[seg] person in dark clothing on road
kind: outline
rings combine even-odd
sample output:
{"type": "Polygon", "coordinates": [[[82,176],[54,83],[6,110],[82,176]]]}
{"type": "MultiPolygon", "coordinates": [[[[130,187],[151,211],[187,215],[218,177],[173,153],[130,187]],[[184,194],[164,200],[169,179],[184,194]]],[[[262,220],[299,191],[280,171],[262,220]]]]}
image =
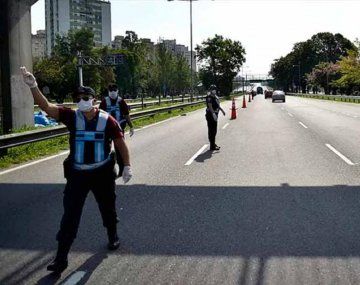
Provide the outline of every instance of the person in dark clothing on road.
{"type": "Polygon", "coordinates": [[[113,250],[118,248],[120,244],[117,232],[117,217],[115,205],[115,183],[116,175],[114,169],[115,162],[114,155],[111,151],[111,143],[114,142],[115,147],[121,155],[124,165],[122,176],[125,184],[131,179],[132,175],[130,164],[129,152],[120,127],[114,118],[107,113],[94,107],[95,92],[92,88],[81,86],[74,92],[74,101],[79,106],[76,111],[49,103],[37,86],[36,79],[25,67],[21,67],[24,81],[30,88],[35,103],[51,117],[65,124],[69,131],[70,154],[64,162],[64,175],[67,180],[63,200],[64,212],[57,237],[58,247],[56,256],[52,263],[48,265],[47,269],[60,274],[68,265],[67,255],[73,242],[76,237],[83,207],[88,193],[92,191],[98,204],[104,225],[107,229],[108,239],[108,249],[113,250]]]}
{"type": "Polygon", "coordinates": [[[206,117],[208,128],[208,136],[210,144],[210,150],[212,151],[221,149],[220,148],[217,144],[216,146],[215,140],[217,132],[217,127],[219,111],[221,111],[225,117],[225,113],[224,111],[221,107],[220,105],[220,101],[217,95],[217,89],[215,85],[211,85],[210,88],[208,96],[206,98],[206,106],[207,104],[206,113],[206,117]]]}
{"type": "Polygon", "coordinates": [[[129,113],[129,108],[125,100],[119,96],[118,92],[118,88],[116,84],[113,83],[108,86],[108,95],[101,101],[100,105],[100,109],[104,110],[114,117],[118,122],[124,131],[127,123],[130,128],[129,135],[130,133],[130,138],[134,133],[133,125],[129,113]]]}
{"type": "MultiPolygon", "coordinates": [[[[100,104],[99,108],[109,113],[112,117],[116,119],[120,126],[123,131],[125,130],[126,124],[128,124],[130,128],[129,134],[131,138],[134,134],[134,130],[132,122],[130,118],[129,112],[129,108],[125,100],[119,96],[119,92],[118,88],[116,84],[113,83],[108,85],[108,94],[103,99],[100,104]]],[[[116,160],[118,165],[120,177],[122,172],[123,166],[122,156],[118,153],[117,149],[115,149],[116,156],[116,160]]]]}

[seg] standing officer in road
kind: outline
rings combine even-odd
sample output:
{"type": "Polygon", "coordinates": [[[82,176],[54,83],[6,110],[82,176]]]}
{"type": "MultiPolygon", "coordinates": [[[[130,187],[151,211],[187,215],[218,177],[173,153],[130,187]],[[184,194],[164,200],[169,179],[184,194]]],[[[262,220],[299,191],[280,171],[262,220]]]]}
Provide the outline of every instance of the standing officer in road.
{"type": "Polygon", "coordinates": [[[108,86],[108,96],[105,97],[102,101],[99,108],[107,112],[113,116],[118,122],[123,130],[125,130],[126,124],[126,123],[129,125],[130,129],[130,138],[134,133],[133,124],[132,124],[129,113],[129,108],[127,104],[124,99],[120,97],[118,93],[118,89],[117,85],[113,83],[108,86]]]}
{"type": "Polygon", "coordinates": [[[65,124],[69,130],[70,154],[64,162],[64,175],[67,180],[63,198],[64,212],[61,222],[60,229],[57,235],[58,249],[54,260],[46,269],[60,274],[68,265],[67,257],[71,246],[77,234],[82,211],[88,192],[92,191],[98,204],[104,225],[107,229],[108,239],[108,249],[113,250],[118,248],[120,244],[117,232],[117,217],[115,205],[115,185],[114,156],[110,149],[112,140],[116,148],[121,155],[124,165],[122,176],[125,184],[132,178],[132,172],[130,166],[129,152],[119,125],[109,114],[94,107],[95,92],[92,88],[80,86],[73,95],[78,107],[76,111],[51,104],[41,92],[37,86],[36,78],[23,67],[21,69],[25,83],[29,86],[35,103],[51,117],[65,124]]]}
{"type": "Polygon", "coordinates": [[[225,117],[225,113],[224,111],[220,106],[220,101],[217,95],[217,89],[215,85],[211,85],[209,91],[210,91],[206,99],[207,108],[206,109],[206,117],[208,128],[208,136],[210,144],[210,149],[211,151],[220,149],[220,147],[216,145],[215,140],[217,132],[217,128],[218,116],[220,110],[223,114],[225,117]]]}

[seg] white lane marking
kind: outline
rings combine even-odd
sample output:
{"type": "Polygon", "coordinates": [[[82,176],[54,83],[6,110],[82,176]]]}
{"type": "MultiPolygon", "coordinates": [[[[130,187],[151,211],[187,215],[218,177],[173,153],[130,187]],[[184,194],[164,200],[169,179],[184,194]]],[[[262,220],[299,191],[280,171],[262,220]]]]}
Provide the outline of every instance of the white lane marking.
{"type": "Polygon", "coordinates": [[[353,118],[358,118],[358,116],[353,116],[353,118]]]}
{"type": "Polygon", "coordinates": [[[0,175],[6,174],[20,169],[34,165],[51,159],[56,158],[60,156],[65,155],[69,153],[69,151],[65,151],[58,154],[51,156],[38,160],[32,162],[16,167],[3,171],[0,172],[0,175]]]}
{"type": "Polygon", "coordinates": [[[298,123],[301,125],[306,129],[308,128],[306,125],[301,122],[298,123]]]}
{"type": "Polygon", "coordinates": [[[283,107],[281,107],[281,110],[285,110],[285,108],[283,107]]]}
{"type": "Polygon", "coordinates": [[[352,161],[342,154],[332,146],[330,144],[326,144],[327,147],[337,155],[349,165],[355,165],[352,161]]]}
{"type": "Polygon", "coordinates": [[[227,128],[227,127],[229,124],[230,123],[226,123],[222,128],[223,129],[227,128]]]}
{"type": "Polygon", "coordinates": [[[208,146],[208,144],[205,144],[204,146],[200,148],[200,150],[193,155],[185,164],[185,166],[189,166],[208,146]]]}
{"type": "Polygon", "coordinates": [[[290,113],[287,114],[291,117],[292,117],[294,116],[290,113]]]}
{"type": "Polygon", "coordinates": [[[86,272],[84,271],[78,271],[71,275],[71,277],[62,285],[74,285],[76,284],[85,276],[86,272]]]}

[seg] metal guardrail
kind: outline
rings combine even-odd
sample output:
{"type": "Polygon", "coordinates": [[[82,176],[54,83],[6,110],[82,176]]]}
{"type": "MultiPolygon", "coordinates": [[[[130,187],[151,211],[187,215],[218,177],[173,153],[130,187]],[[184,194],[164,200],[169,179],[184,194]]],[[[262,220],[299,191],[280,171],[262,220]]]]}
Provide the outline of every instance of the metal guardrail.
{"type": "MultiPolygon", "coordinates": [[[[180,97],[181,98],[167,99],[161,99],[159,103],[159,100],[147,101],[149,100],[142,102],[129,103],[131,102],[139,99],[125,99],[130,109],[135,108],[143,107],[145,108],[148,106],[158,105],[160,103],[164,103],[181,102],[190,101],[190,97],[188,96],[184,96],[184,98],[180,97]]],[[[55,103],[59,106],[72,107],[76,107],[76,103],[66,102],[64,103],[55,103]]],[[[38,107],[38,105],[34,105],[34,107],[38,107]]],[[[204,97],[202,96],[197,96],[202,98],[204,97]]]]}
{"type": "Polygon", "coordinates": [[[342,95],[335,95],[317,94],[313,94],[293,93],[286,93],[286,95],[302,97],[307,98],[313,98],[318,99],[329,100],[345,102],[356,103],[360,103],[360,96],[342,95]]]}
{"type": "MultiPolygon", "coordinates": [[[[10,148],[27,144],[41,141],[69,134],[67,127],[63,125],[59,125],[61,126],[51,127],[44,129],[37,130],[11,134],[0,136],[0,151],[10,148]]],[[[202,101],[193,102],[187,103],[166,107],[132,113],[131,116],[132,120],[153,116],[153,115],[166,112],[170,112],[173,110],[182,109],[189,106],[193,106],[205,103],[202,101]]],[[[199,98],[197,99],[202,99],[203,97],[199,98]]]]}

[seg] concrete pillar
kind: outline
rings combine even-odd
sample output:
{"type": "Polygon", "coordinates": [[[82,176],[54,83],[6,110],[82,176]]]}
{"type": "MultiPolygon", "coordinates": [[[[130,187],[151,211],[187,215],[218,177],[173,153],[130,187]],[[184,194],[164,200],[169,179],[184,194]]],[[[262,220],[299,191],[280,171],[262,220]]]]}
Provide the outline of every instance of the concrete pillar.
{"type": "Polygon", "coordinates": [[[19,68],[21,66],[26,66],[30,72],[32,69],[32,57],[31,34],[31,5],[37,1],[29,0],[8,0],[8,7],[9,51],[11,104],[12,122],[12,128],[18,128],[27,125],[34,125],[33,112],[33,107],[34,103],[29,88],[23,83],[19,68]]]}
{"type": "Polygon", "coordinates": [[[9,49],[9,45],[8,38],[9,40],[8,29],[8,17],[7,2],[4,9],[0,9],[0,134],[8,133],[12,127],[11,104],[10,88],[9,49]]]}

